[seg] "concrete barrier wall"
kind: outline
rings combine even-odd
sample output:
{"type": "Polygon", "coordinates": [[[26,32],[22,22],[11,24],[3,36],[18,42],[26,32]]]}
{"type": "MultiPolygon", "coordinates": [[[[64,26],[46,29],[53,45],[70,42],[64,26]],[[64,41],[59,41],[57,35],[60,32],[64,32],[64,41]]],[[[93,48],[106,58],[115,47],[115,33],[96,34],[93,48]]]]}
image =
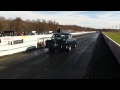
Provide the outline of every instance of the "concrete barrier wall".
{"type": "MultiPolygon", "coordinates": [[[[22,35],[20,38],[20,36],[18,37],[17,36],[13,37],[14,39],[13,40],[3,41],[3,43],[6,43],[6,45],[2,45],[2,43],[0,45],[0,56],[8,55],[20,52],[25,51],[29,49],[36,48],[37,46],[37,40],[35,36],[27,36],[27,37],[23,39],[22,35]],[[23,43],[18,44],[14,44],[14,41],[16,40],[23,40],[23,43]],[[11,44],[8,43],[9,41],[10,43],[11,44]]],[[[7,37],[3,37],[1,38],[5,38],[7,37]]],[[[8,36],[7,38],[9,38],[8,36]]]]}
{"type": "Polygon", "coordinates": [[[120,65],[120,45],[113,40],[109,37],[106,35],[102,33],[103,36],[106,42],[110,48],[117,60],[120,65]]]}
{"type": "MultiPolygon", "coordinates": [[[[37,45],[43,43],[43,47],[45,45],[45,41],[49,39],[50,39],[53,34],[48,34],[50,35],[38,35],[32,36],[34,35],[30,36],[19,36],[5,37],[0,37],[1,42],[0,45],[0,56],[10,55],[16,53],[25,51],[33,48],[37,48],[39,46],[37,45]],[[21,40],[22,42],[18,44],[14,44],[16,43],[14,42],[18,40],[21,40]]],[[[79,32],[77,33],[71,33],[73,36],[86,34],[87,33],[95,33],[93,32],[79,32]]]]}

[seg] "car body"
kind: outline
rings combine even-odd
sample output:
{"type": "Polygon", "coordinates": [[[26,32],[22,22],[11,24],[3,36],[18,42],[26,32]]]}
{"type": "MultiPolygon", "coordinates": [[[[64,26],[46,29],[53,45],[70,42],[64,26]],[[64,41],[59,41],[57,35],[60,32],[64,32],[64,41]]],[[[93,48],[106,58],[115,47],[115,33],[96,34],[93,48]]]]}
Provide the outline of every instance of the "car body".
{"type": "Polygon", "coordinates": [[[75,48],[77,44],[77,40],[71,36],[73,35],[69,33],[60,32],[62,33],[55,33],[52,35],[51,40],[46,40],[46,44],[45,48],[49,48],[49,51],[55,51],[55,49],[58,49],[67,51],[71,51],[71,48],[75,48]]]}

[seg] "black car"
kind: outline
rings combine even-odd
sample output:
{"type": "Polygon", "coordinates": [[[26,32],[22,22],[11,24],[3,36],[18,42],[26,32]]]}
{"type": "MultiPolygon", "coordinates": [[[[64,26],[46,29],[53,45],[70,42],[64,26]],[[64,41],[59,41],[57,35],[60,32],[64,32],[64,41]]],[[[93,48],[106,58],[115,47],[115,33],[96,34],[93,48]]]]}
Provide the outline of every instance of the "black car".
{"type": "Polygon", "coordinates": [[[60,32],[62,33],[54,33],[52,37],[51,36],[51,40],[46,40],[46,44],[45,48],[49,48],[50,53],[51,51],[55,51],[55,49],[58,49],[68,51],[68,52],[71,51],[71,48],[76,48],[77,44],[77,40],[71,36],[73,35],[69,33],[60,32]]]}

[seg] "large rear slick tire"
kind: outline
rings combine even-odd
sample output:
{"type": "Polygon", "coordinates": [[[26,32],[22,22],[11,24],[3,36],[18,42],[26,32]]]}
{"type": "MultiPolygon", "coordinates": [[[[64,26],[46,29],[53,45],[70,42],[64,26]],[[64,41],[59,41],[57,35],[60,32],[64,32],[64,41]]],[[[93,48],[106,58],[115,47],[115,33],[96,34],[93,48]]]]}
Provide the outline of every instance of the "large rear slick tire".
{"type": "Polygon", "coordinates": [[[72,46],[70,46],[66,48],[66,52],[70,52],[72,48],[70,47],[72,46]]]}
{"type": "Polygon", "coordinates": [[[55,49],[53,48],[49,48],[49,52],[51,53],[55,53],[55,49]]]}
{"type": "Polygon", "coordinates": [[[72,47],[72,48],[76,48],[77,46],[75,43],[72,47]]]}

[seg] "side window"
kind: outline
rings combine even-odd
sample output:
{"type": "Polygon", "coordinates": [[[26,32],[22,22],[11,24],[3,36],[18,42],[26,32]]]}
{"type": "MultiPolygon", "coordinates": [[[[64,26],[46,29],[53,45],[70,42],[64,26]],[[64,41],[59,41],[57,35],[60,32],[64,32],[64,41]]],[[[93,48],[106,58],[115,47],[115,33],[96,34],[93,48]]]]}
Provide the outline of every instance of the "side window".
{"type": "Polygon", "coordinates": [[[69,39],[68,35],[65,35],[65,39],[69,39]]]}
{"type": "Polygon", "coordinates": [[[71,39],[71,35],[68,35],[68,38],[71,39]]]}
{"type": "Polygon", "coordinates": [[[54,34],[51,38],[51,39],[55,39],[55,35],[54,34]]]}
{"type": "Polygon", "coordinates": [[[71,35],[71,40],[73,38],[71,34],[70,37],[71,35]]]}

